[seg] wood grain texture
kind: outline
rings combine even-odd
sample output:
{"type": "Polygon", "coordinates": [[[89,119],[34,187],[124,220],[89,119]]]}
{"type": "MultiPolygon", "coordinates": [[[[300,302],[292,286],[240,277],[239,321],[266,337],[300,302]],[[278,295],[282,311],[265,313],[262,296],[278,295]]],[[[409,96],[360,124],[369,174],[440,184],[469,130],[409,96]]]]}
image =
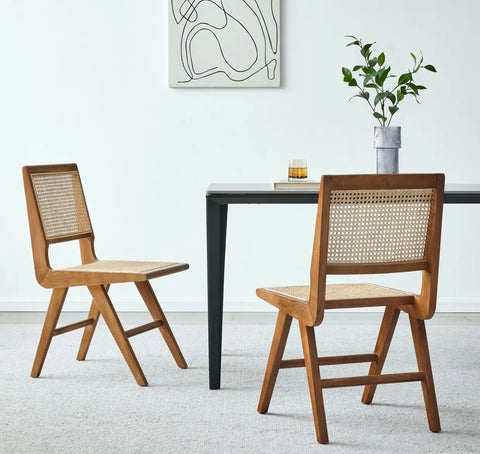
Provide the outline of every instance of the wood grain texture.
{"type": "Polygon", "coordinates": [[[55,329],[67,294],[68,288],[64,288],[62,289],[54,289],[52,293],[50,301],[42,331],[33,365],[31,373],[31,377],[37,378],[41,372],[53,335],[55,329]]]}
{"type": "Polygon", "coordinates": [[[161,322],[158,328],[166,343],[174,359],[179,367],[184,369],[188,367],[186,362],[171,329],[151,286],[150,282],[146,281],[142,282],[136,282],[135,284],[145,303],[153,319],[161,322]]]}
{"type": "Polygon", "coordinates": [[[328,435],[323,397],[322,384],[319,368],[317,360],[318,356],[315,338],[314,328],[301,323],[299,325],[300,329],[302,344],[305,360],[306,370],[310,394],[317,441],[323,444],[328,443],[328,435]]]}
{"type": "Polygon", "coordinates": [[[274,335],[268,360],[262,388],[257,409],[258,412],[263,414],[267,412],[269,407],[274,388],[278,374],[280,368],[292,320],[292,317],[280,311],[278,315],[274,335]]]}
{"type": "MultiPolygon", "coordinates": [[[[395,329],[399,316],[400,312],[397,308],[387,307],[385,310],[374,351],[378,359],[376,361],[372,361],[369,372],[369,375],[376,375],[381,374],[388,352],[395,329]]],[[[376,384],[372,384],[365,387],[362,398],[362,402],[366,404],[371,404],[376,388],[376,384]]]]}
{"type": "Polygon", "coordinates": [[[419,370],[426,376],[422,382],[422,388],[427,416],[430,430],[433,432],[439,432],[441,427],[435,389],[434,384],[429,351],[425,326],[425,322],[410,315],[410,323],[414,344],[417,362],[419,370]]]}

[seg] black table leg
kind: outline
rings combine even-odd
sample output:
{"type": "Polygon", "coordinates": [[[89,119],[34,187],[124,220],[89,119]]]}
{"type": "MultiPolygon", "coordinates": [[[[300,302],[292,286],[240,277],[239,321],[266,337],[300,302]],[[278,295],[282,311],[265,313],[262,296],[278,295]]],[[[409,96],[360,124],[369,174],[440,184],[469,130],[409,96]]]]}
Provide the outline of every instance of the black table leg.
{"type": "Polygon", "coordinates": [[[207,244],[207,265],[208,287],[208,332],[209,354],[209,386],[211,390],[220,388],[222,333],[223,311],[224,274],[227,216],[228,204],[221,205],[207,197],[206,202],[207,244]]]}

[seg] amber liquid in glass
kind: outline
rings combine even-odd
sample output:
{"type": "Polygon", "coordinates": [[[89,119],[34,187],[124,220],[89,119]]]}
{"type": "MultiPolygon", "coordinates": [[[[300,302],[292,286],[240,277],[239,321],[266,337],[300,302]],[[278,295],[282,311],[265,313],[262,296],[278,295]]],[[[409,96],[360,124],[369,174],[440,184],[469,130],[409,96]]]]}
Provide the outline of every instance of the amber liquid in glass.
{"type": "Polygon", "coordinates": [[[306,179],[307,179],[307,167],[289,167],[288,172],[288,180],[291,181],[306,179]]]}

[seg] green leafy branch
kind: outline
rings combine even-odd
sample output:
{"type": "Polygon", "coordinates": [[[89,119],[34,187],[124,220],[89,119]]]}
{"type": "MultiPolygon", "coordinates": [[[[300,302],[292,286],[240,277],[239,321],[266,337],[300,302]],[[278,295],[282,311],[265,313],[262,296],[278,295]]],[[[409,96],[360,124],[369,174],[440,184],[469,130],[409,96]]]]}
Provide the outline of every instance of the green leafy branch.
{"type": "Polygon", "coordinates": [[[413,96],[417,103],[421,91],[426,89],[426,86],[414,84],[414,75],[422,69],[436,73],[435,66],[428,64],[423,66],[423,54],[419,58],[410,51],[413,61],[413,67],[399,76],[391,89],[385,88],[386,79],[393,79],[398,77],[390,73],[392,67],[385,65],[386,58],[383,51],[377,56],[373,55],[372,47],[375,43],[363,44],[361,40],[349,34],[345,37],[354,39],[345,46],[358,46],[365,63],[354,66],[352,70],[342,67],[343,80],[350,86],[359,88],[359,92],[349,99],[358,97],[366,100],[373,112],[374,116],[382,126],[389,126],[393,116],[399,109],[398,105],[409,95],[413,96]]]}

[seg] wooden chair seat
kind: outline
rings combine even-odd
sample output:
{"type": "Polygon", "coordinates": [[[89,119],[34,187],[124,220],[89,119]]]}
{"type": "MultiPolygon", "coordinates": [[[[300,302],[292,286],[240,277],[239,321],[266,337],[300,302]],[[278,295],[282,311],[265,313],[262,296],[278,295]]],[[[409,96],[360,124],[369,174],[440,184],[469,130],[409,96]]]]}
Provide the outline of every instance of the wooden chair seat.
{"type": "MultiPolygon", "coordinates": [[[[360,283],[358,284],[327,284],[325,294],[325,309],[348,308],[376,306],[401,305],[414,304],[414,294],[400,290],[367,283],[360,283]]],[[[303,286],[295,286],[264,288],[257,289],[257,296],[275,305],[275,299],[284,299],[285,301],[294,300],[307,304],[309,300],[311,289],[309,285],[303,286]]]]}
{"type": "Polygon", "coordinates": [[[40,285],[53,290],[31,373],[31,377],[38,377],[41,373],[48,350],[53,337],[80,328],[85,328],[77,357],[80,361],[85,359],[100,315],[102,315],[118,346],[138,384],[144,387],[148,384],[128,338],[158,328],[179,368],[186,368],[187,364],[172,332],[150,284],[150,279],[186,270],[189,264],[166,261],[157,262],[143,261],[100,261],[96,256],[94,248],[94,235],[76,163],[59,165],[28,166],[23,168],[23,174],[32,248],[36,278],[40,285]],[[108,294],[110,284],[134,282],[153,320],[141,326],[126,330],[122,325],[108,294]],[[87,319],[62,327],[56,327],[69,287],[86,285],[93,298],[87,319]],[[65,269],[53,269],[50,264],[49,249],[52,244],[69,241],[78,241],[80,250],[81,264],[65,269]]]}
{"type": "Polygon", "coordinates": [[[189,265],[185,263],[163,262],[125,261],[99,260],[98,261],[64,269],[54,270],[52,272],[44,282],[50,288],[64,287],[67,282],[69,287],[97,284],[106,284],[132,282],[140,282],[182,271],[187,270],[189,265]]]}
{"type": "Polygon", "coordinates": [[[443,174],[398,175],[347,175],[325,176],[321,179],[310,271],[310,285],[257,288],[257,295],[279,310],[257,411],[262,414],[268,411],[279,370],[305,366],[317,439],[321,443],[328,443],[328,435],[322,389],[350,386],[365,386],[362,398],[362,403],[371,404],[377,384],[420,381],[422,388],[429,427],[434,433],[441,430],[424,321],[434,315],[436,304],[444,182],[443,174]],[[318,357],[314,328],[322,323],[326,309],[367,307],[386,306],[374,351],[363,354],[318,357]],[[401,310],[408,314],[419,371],[388,374],[381,373],[401,310]],[[419,294],[372,284],[326,284],[328,275],[390,274],[421,271],[421,290],[419,294]],[[322,379],[319,366],[370,362],[369,375],[322,379]],[[298,321],[304,357],[296,359],[282,359],[293,318],[298,321]]]}

